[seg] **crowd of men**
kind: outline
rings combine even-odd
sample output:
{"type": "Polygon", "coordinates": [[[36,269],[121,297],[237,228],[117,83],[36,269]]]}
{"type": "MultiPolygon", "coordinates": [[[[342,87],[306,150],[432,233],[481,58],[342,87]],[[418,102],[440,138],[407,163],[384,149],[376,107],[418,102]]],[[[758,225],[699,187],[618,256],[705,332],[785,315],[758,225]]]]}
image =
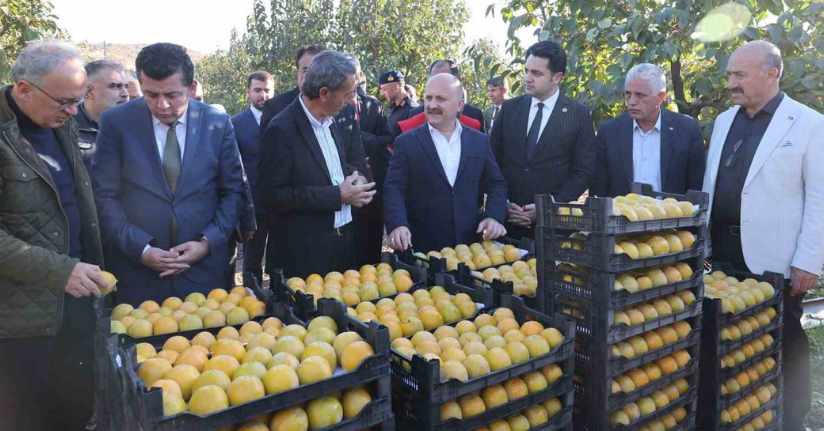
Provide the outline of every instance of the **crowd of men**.
{"type": "Polygon", "coordinates": [[[307,45],[296,54],[296,87],[275,97],[273,76],[262,70],[249,74],[246,85],[249,107],[233,117],[205,103],[191,60],[183,47],[165,42],[148,46],[138,54],[133,75],[117,62],[101,60],[83,64],[78,48],[57,40],[33,42],[18,55],[0,100],[0,365],[0,429],[81,429],[92,416],[94,301],[108,285],[100,272],[104,268],[119,277],[116,301],[133,304],[233,285],[236,247],[243,243],[243,270],[260,283],[265,270],[281,269],[287,277],[346,270],[379,261],[384,234],[394,250],[428,251],[484,239],[535,237],[536,194],[550,194],[559,202],[576,201],[586,190],[598,197],[624,196],[634,182],[650,184],[655,191],[680,194],[699,189],[709,193],[713,258],[748,272],[778,271],[787,277],[784,359],[785,383],[794,391],[785,404],[784,430],[800,431],[811,402],[809,346],[800,324],[803,294],[814,287],[824,264],[824,172],[815,165],[824,158],[824,116],[784,95],[779,85],[783,68],[780,50],[766,41],[751,42],[737,49],[727,64],[728,88],[736,105],[717,117],[707,153],[698,121],[661,107],[667,95],[665,74],[659,66],[639,63],[624,77],[626,113],[601,124],[597,135],[589,108],[560,92],[568,60],[560,44],[544,40],[527,49],[523,79],[525,94],[509,99],[507,81],[497,76],[486,83],[491,106],[485,113],[467,103],[458,66],[451,60],[434,61],[420,106],[400,70],[389,70],[378,78],[379,92],[389,109],[366,91],[367,81],[356,56],[307,45]]]}

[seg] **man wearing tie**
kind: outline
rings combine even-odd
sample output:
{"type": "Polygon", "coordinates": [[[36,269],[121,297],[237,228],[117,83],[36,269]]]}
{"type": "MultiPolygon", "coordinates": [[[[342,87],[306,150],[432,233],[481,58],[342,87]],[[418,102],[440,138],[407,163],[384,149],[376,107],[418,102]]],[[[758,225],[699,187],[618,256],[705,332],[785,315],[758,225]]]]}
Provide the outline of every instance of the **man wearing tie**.
{"type": "Polygon", "coordinates": [[[243,232],[244,249],[243,254],[243,271],[252,273],[258,281],[262,283],[262,263],[268,234],[268,230],[259,197],[258,186],[258,166],[262,150],[260,140],[260,123],[264,103],[271,98],[274,92],[274,80],[269,72],[257,71],[247,76],[247,96],[250,103],[249,107],[231,119],[236,133],[238,146],[253,198],[257,228],[249,239],[249,231],[243,232]]]}
{"type": "Polygon", "coordinates": [[[508,91],[508,84],[505,77],[497,76],[487,80],[487,93],[492,105],[487,111],[485,122],[485,131],[490,135],[494,125],[495,118],[503,103],[507,99],[508,91]]]}
{"type": "Polygon", "coordinates": [[[524,86],[527,94],[504,102],[497,116],[490,140],[499,165],[507,182],[509,197],[507,213],[507,229],[513,237],[534,237],[536,214],[534,199],[535,194],[552,194],[557,202],[570,202],[578,199],[588,186],[594,171],[595,135],[589,108],[560,93],[559,85],[565,73],[567,60],[566,54],[560,45],[551,41],[540,41],[526,51],[524,86]]]}
{"type": "Polygon", "coordinates": [[[244,198],[243,172],[232,125],[229,116],[190,98],[193,83],[194,67],[184,48],[175,44],[159,43],[145,47],[136,58],[136,67],[144,97],[108,110],[101,116],[96,155],[92,169],[102,231],[109,245],[108,268],[119,277],[118,301],[133,304],[148,300],[160,301],[171,296],[183,297],[194,292],[208,293],[219,280],[226,280],[229,238],[237,225],[244,198]]]}
{"type": "Polygon", "coordinates": [[[263,137],[263,152],[260,164],[260,194],[272,236],[278,240],[270,242],[267,248],[267,268],[281,268],[287,277],[305,277],[312,273],[326,274],[331,271],[342,271],[355,268],[357,261],[357,239],[353,221],[352,207],[361,207],[372,200],[374,183],[368,183],[360,173],[366,164],[361,143],[344,139],[335,118],[354,98],[358,84],[356,68],[342,53],[327,50],[317,55],[307,69],[300,94],[293,102],[270,122],[263,137]]]}
{"type": "Polygon", "coordinates": [[[598,133],[598,166],[589,193],[602,197],[624,196],[630,192],[632,182],[650,184],[654,190],[683,195],[689,190],[701,190],[706,163],[703,136],[698,121],[685,115],[673,112],[660,106],[666,97],[666,78],[662,69],[649,63],[644,63],[631,68],[625,80],[625,100],[627,112],[602,124],[598,133]]]}

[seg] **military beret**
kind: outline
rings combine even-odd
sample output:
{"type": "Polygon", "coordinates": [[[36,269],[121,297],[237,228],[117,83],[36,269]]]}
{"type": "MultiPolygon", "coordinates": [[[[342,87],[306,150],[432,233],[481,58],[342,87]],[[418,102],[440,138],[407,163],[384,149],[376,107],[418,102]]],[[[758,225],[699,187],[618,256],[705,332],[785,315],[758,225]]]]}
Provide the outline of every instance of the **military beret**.
{"type": "Polygon", "coordinates": [[[399,82],[404,80],[403,74],[399,71],[394,69],[383,73],[379,79],[379,84],[381,85],[389,83],[399,82]]]}

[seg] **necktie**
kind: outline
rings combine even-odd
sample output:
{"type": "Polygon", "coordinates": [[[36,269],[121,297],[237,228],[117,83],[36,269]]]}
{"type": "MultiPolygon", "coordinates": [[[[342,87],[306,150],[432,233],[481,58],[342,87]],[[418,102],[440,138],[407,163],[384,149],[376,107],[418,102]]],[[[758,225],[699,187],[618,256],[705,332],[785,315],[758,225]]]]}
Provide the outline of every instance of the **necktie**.
{"type": "Polygon", "coordinates": [[[490,126],[490,130],[494,125],[494,123],[498,108],[496,107],[498,106],[493,106],[491,112],[491,116],[489,124],[490,126]]]}
{"type": "MultiPolygon", "coordinates": [[[[176,190],[181,173],[181,153],[179,143],[176,134],[176,127],[178,123],[174,122],[170,127],[167,134],[163,160],[163,168],[169,186],[173,196],[176,194],[176,190]]],[[[172,221],[170,233],[171,245],[176,247],[177,241],[178,225],[176,215],[173,209],[172,217],[172,221]]]]}
{"type": "Polygon", "coordinates": [[[538,143],[538,139],[540,134],[544,103],[538,103],[537,106],[538,111],[535,116],[531,126],[528,132],[527,139],[527,144],[528,156],[530,159],[533,155],[538,143]]]}

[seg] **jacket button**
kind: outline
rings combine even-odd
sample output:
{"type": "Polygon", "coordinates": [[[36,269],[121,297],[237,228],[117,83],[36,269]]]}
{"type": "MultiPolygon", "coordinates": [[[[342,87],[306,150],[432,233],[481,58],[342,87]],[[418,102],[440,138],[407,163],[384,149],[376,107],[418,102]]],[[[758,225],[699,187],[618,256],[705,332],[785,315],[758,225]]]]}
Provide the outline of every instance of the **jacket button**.
{"type": "Polygon", "coordinates": [[[87,180],[85,183],[86,186],[89,186],[89,182],[87,180]]]}
{"type": "Polygon", "coordinates": [[[95,228],[96,227],[96,223],[91,223],[91,227],[95,228]]]}
{"type": "Polygon", "coordinates": [[[55,236],[55,237],[59,235],[58,232],[53,232],[53,236],[55,236]]]}
{"type": "Polygon", "coordinates": [[[22,177],[25,178],[27,178],[27,174],[26,173],[22,173],[22,177]]]}
{"type": "Polygon", "coordinates": [[[525,168],[524,170],[525,172],[529,172],[529,168],[525,168]]]}

